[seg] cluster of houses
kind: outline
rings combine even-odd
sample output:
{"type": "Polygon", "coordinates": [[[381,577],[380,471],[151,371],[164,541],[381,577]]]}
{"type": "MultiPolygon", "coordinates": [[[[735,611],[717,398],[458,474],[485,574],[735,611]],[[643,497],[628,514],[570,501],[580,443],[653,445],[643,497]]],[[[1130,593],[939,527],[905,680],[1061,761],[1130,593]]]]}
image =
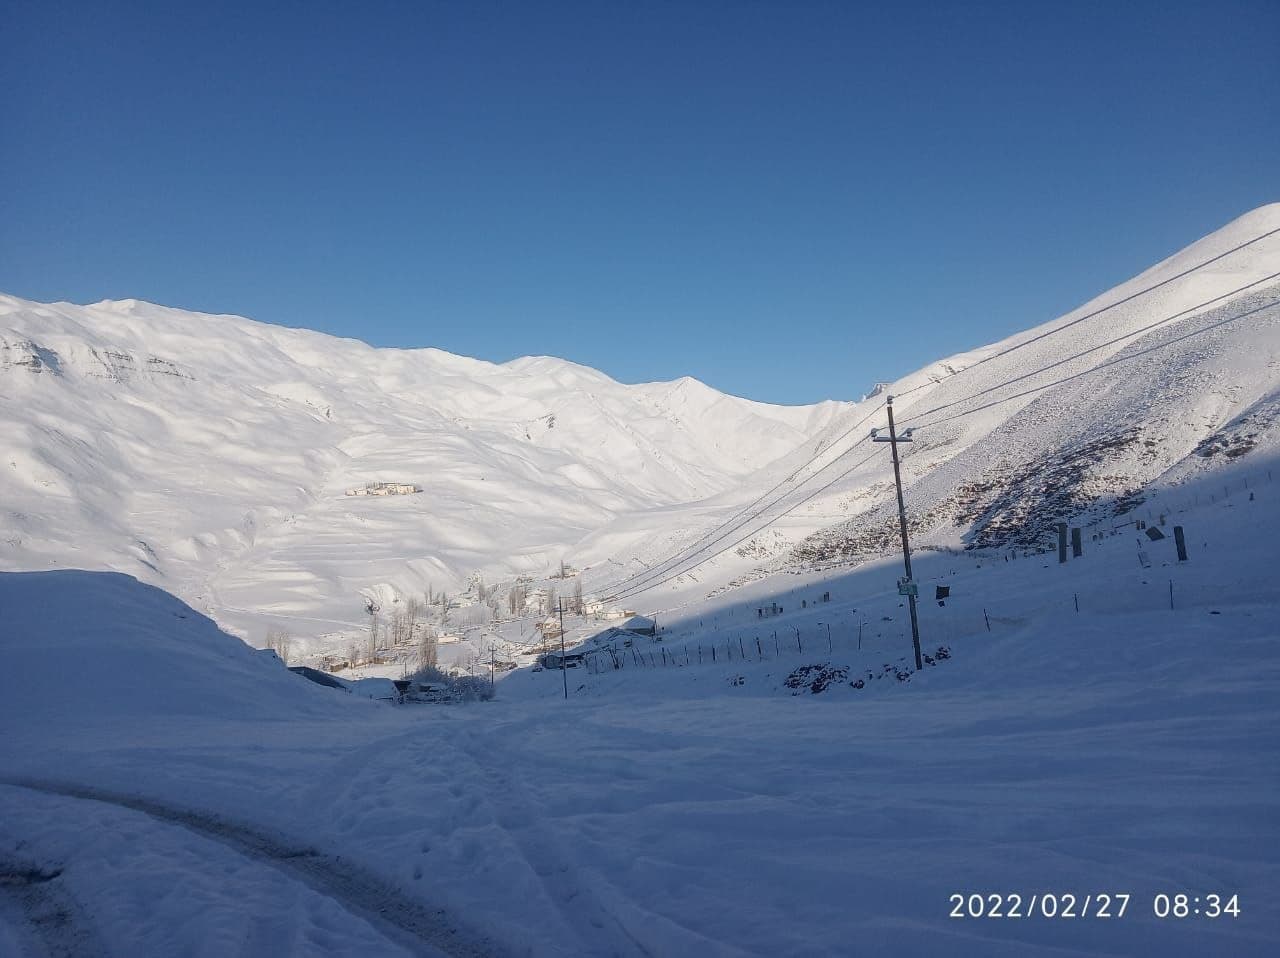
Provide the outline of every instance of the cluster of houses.
{"type": "Polygon", "coordinates": [[[345,496],[382,496],[403,495],[420,493],[424,490],[419,486],[408,483],[378,482],[371,482],[362,487],[349,488],[345,492],[345,496]]]}

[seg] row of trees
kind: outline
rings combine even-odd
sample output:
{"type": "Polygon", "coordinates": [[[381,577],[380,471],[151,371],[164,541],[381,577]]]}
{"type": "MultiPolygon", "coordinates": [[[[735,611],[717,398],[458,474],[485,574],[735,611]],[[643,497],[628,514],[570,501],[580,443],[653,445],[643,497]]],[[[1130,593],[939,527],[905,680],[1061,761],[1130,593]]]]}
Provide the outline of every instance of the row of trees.
{"type": "MultiPolygon", "coordinates": [[[[518,581],[508,593],[508,610],[511,615],[518,615],[527,612],[531,596],[528,584],[522,581],[518,581]]],[[[536,614],[548,615],[556,612],[559,607],[560,597],[555,588],[549,588],[540,594],[536,614]]],[[[584,606],[582,583],[581,578],[576,578],[574,584],[572,595],[565,602],[565,612],[582,615],[584,606]]]]}

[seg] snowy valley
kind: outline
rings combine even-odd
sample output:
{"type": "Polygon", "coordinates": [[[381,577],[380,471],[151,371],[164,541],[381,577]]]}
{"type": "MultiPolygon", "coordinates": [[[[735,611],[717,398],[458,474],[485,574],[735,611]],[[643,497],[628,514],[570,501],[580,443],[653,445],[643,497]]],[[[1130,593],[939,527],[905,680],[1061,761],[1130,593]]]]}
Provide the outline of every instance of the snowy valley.
{"type": "Polygon", "coordinates": [[[386,350],[310,332],[138,303],[41,304],[0,296],[0,494],[6,502],[0,548],[0,954],[239,955],[1272,955],[1280,939],[1280,816],[1276,815],[1280,650],[1280,209],[1257,209],[1069,314],[1004,341],[933,363],[856,401],[781,408],[721,394],[692,379],[634,386],[547,356],[496,365],[432,350],[386,350]],[[357,666],[373,622],[397,619],[412,601],[444,667],[494,681],[492,702],[392,706],[307,682],[257,650],[287,631],[293,661],[317,666],[343,657],[346,675],[399,677],[415,667],[416,630],[357,666]],[[885,428],[886,397],[911,441],[900,448],[925,666],[913,662],[889,449],[868,434],[885,428]],[[1058,561],[1056,524],[1080,529],[1081,553],[1058,561]],[[574,667],[542,668],[537,652],[564,642],[574,667]],[[991,896],[1018,897],[1024,917],[991,918],[991,896]],[[631,611],[657,619],[653,634],[616,628],[631,611]],[[553,592],[572,604],[562,637],[550,616],[553,592]],[[1169,915],[1176,895],[1198,896],[1205,913],[1169,915]]]}

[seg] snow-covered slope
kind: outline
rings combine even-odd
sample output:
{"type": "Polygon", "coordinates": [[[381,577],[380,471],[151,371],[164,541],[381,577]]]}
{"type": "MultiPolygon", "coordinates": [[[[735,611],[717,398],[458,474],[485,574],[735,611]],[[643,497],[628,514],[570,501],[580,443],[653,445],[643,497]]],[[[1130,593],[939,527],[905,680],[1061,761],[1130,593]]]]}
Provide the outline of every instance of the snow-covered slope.
{"type": "Polygon", "coordinates": [[[758,571],[861,561],[898,548],[889,447],[867,442],[871,427],[885,428],[884,395],[893,395],[898,428],[915,427],[914,442],[902,447],[907,502],[917,546],[1036,548],[1048,542],[1052,522],[1084,523],[1129,510],[1156,490],[1278,445],[1280,431],[1280,203],[1254,210],[1123,284],[1056,320],[1003,341],[931,364],[841,412],[817,437],[767,467],[733,493],[665,513],[653,521],[637,515],[621,517],[579,548],[585,556],[618,562],[593,584],[604,590],[621,580],[631,603],[652,609],[758,571]],[[683,577],[622,578],[622,569],[636,570],[678,553],[796,471],[759,509],[760,515],[693,556],[697,560],[733,547],[683,577]],[[800,468],[820,450],[827,450],[810,468],[800,468]],[[765,528],[765,523],[794,506],[794,511],[765,528]],[[808,501],[801,500],[829,482],[831,486],[808,501]],[[756,528],[763,531],[734,546],[756,528]]]}
{"type": "Polygon", "coordinates": [[[165,586],[256,640],[264,611],[319,632],[361,622],[364,594],[456,589],[476,570],[491,576],[549,572],[572,543],[621,512],[679,503],[723,491],[818,432],[840,408],[835,402],[809,407],[771,406],[721,394],[692,379],[627,387],[594,370],[545,356],[496,365],[431,349],[393,350],[234,317],[200,314],[133,301],[46,305],[0,296],[0,497],[6,503],[0,569],[58,568],[116,569],[165,586]],[[347,497],[345,490],[378,480],[416,484],[422,494],[372,499],[347,497]]]}

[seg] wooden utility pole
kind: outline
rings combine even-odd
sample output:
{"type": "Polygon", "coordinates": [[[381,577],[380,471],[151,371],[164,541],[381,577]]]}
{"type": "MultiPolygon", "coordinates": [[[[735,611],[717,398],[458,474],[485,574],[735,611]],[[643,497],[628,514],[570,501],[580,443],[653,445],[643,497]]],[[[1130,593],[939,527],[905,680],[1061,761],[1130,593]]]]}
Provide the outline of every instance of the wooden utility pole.
{"type": "Polygon", "coordinates": [[[559,598],[558,605],[559,621],[560,625],[562,653],[561,658],[561,663],[562,677],[564,685],[564,697],[567,701],[568,696],[567,685],[567,675],[566,654],[565,637],[563,617],[563,601],[559,598]]]}
{"type": "Polygon", "coordinates": [[[899,593],[908,596],[916,670],[922,670],[923,666],[919,634],[917,608],[917,587],[912,578],[911,558],[904,498],[900,472],[900,464],[897,447],[899,442],[912,442],[910,428],[901,437],[896,434],[893,413],[893,396],[886,396],[889,435],[886,439],[878,436],[878,430],[873,430],[871,435],[872,441],[890,443],[894,471],[905,573],[905,578],[899,582],[899,593]]]}

